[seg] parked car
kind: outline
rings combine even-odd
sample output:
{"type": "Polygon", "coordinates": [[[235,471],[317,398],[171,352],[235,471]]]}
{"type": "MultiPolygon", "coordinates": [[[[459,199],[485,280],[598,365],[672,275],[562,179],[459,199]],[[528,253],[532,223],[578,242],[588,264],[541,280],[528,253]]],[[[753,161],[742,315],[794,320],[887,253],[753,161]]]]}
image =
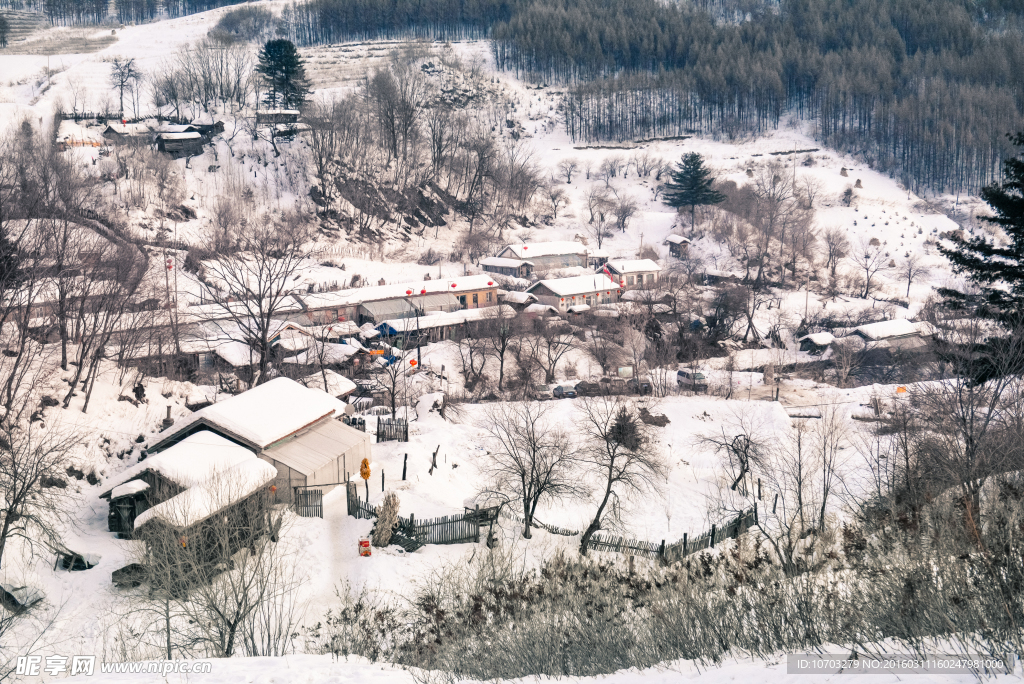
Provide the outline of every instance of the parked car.
{"type": "Polygon", "coordinates": [[[538,384],[533,387],[532,395],[535,399],[541,401],[555,398],[554,392],[556,385],[550,384],[538,384]]]}
{"type": "Polygon", "coordinates": [[[609,394],[625,394],[628,390],[626,380],[618,377],[603,377],[598,381],[602,389],[602,393],[609,394]]]}
{"type": "Polygon", "coordinates": [[[553,396],[558,399],[565,398],[577,398],[577,392],[574,386],[568,385],[559,385],[553,388],[553,396]]]}
{"type": "Polygon", "coordinates": [[[578,396],[596,396],[604,393],[600,384],[594,382],[582,381],[576,384],[575,389],[578,396]]]}
{"type": "Polygon", "coordinates": [[[682,370],[677,371],[677,383],[680,388],[697,392],[706,392],[708,388],[707,380],[703,373],[698,371],[682,370]]]}
{"type": "Polygon", "coordinates": [[[626,384],[628,390],[633,393],[640,394],[651,394],[653,390],[652,382],[648,379],[644,379],[630,378],[626,384]]]}

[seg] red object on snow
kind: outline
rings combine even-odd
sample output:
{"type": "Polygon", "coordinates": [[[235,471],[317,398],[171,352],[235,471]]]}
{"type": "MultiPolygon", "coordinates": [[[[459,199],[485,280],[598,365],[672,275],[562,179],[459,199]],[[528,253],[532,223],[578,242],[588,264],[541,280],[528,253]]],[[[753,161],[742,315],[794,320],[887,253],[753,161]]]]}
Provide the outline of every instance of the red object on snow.
{"type": "Polygon", "coordinates": [[[421,289],[420,294],[426,294],[426,289],[424,288],[425,289],[421,289]]]}
{"type": "Polygon", "coordinates": [[[167,270],[173,270],[173,267],[174,263],[173,258],[167,258],[166,262],[166,266],[167,270]]]}
{"type": "Polygon", "coordinates": [[[369,538],[365,537],[361,537],[358,542],[358,549],[360,557],[370,557],[372,552],[371,551],[370,542],[369,538]]]}

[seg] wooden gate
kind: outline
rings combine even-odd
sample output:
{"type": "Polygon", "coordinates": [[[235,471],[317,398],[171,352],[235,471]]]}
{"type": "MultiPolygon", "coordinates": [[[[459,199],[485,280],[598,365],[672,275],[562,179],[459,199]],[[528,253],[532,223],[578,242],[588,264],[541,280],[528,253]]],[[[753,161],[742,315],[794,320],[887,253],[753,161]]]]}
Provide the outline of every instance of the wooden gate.
{"type": "Polygon", "coordinates": [[[316,517],[323,518],[323,489],[312,489],[304,487],[294,487],[294,502],[293,506],[296,514],[302,517],[316,517]]]}

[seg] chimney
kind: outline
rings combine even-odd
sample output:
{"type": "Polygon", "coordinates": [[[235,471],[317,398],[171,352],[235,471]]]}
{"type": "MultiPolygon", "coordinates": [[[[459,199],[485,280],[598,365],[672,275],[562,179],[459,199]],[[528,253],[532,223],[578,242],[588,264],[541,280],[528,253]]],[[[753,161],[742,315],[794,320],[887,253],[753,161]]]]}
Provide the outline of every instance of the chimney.
{"type": "Polygon", "coordinates": [[[167,413],[165,418],[162,423],[163,430],[169,427],[174,423],[171,417],[171,407],[169,404],[167,407],[167,413]]]}

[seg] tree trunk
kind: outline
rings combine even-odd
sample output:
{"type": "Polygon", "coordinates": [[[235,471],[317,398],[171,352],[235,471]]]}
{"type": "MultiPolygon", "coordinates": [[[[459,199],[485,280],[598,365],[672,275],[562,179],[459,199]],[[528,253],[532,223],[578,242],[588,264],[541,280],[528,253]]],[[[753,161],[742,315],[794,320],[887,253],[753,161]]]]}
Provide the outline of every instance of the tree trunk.
{"type": "Polygon", "coordinates": [[[612,491],[610,482],[609,482],[603,499],[596,512],[594,518],[582,536],[580,550],[581,555],[586,556],[590,540],[595,533],[601,529],[601,517],[609,499],[612,491]]]}

